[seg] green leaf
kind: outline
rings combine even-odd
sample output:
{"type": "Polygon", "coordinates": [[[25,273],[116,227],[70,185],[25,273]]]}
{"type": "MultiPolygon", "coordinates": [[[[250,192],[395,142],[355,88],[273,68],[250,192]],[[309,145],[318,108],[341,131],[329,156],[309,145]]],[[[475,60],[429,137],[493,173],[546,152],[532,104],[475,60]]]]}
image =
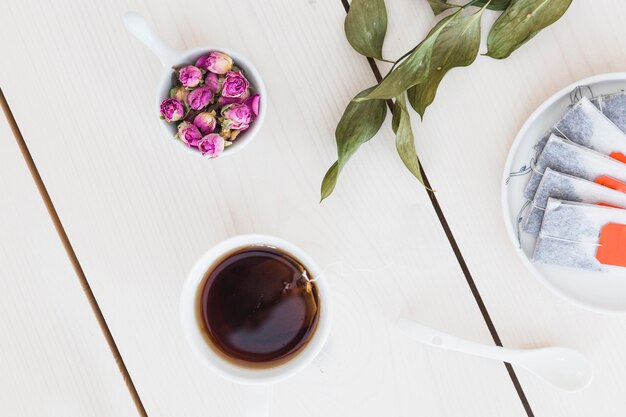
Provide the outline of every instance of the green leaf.
{"type": "Polygon", "coordinates": [[[450,21],[460,13],[461,9],[457,12],[443,19],[434,27],[423,41],[418,45],[414,49],[398,66],[379,83],[374,90],[367,95],[366,99],[391,99],[396,97],[414,85],[421,83],[427,77],[429,65],[433,48],[437,37],[450,21]]]}
{"type": "Polygon", "coordinates": [[[405,165],[418,180],[424,185],[424,181],[422,176],[419,162],[415,147],[414,138],[410,122],[410,118],[403,93],[395,99],[394,114],[394,118],[397,122],[396,129],[396,146],[398,154],[405,165]]]}
{"type": "Polygon", "coordinates": [[[387,27],[387,15],[384,0],[352,0],[344,25],[345,34],[350,44],[355,50],[363,55],[376,58],[382,61],[382,49],[387,27]]]}
{"type": "Polygon", "coordinates": [[[480,45],[480,23],[484,7],[474,14],[468,16],[456,15],[437,37],[433,48],[428,75],[424,81],[412,87],[408,91],[409,100],[413,108],[423,117],[425,110],[434,100],[438,86],[447,72],[452,68],[468,66],[476,59],[480,45]]]}
{"type": "Polygon", "coordinates": [[[379,130],[386,117],[387,111],[385,100],[378,100],[356,101],[357,98],[364,97],[376,87],[371,87],[358,94],[348,105],[335,130],[335,135],[338,152],[338,160],[328,170],[323,180],[321,190],[321,199],[322,201],[330,195],[333,191],[339,174],[349,159],[357,150],[361,145],[371,139],[379,130]]]}
{"type": "Polygon", "coordinates": [[[444,12],[449,9],[454,8],[460,7],[460,6],[452,4],[448,4],[446,0],[428,0],[428,2],[435,15],[438,15],[444,12]]]}
{"type": "Polygon", "coordinates": [[[563,15],[573,0],[512,0],[510,5],[495,22],[489,33],[487,42],[488,50],[487,55],[493,58],[500,59],[507,58],[514,51],[534,36],[541,30],[555,22],[563,15]]]}
{"type": "MultiPolygon", "coordinates": [[[[507,8],[511,1],[512,0],[476,0],[472,5],[474,6],[483,7],[487,4],[487,9],[499,11],[503,11],[507,8]]],[[[429,3],[435,15],[438,15],[449,9],[453,8],[462,7],[459,5],[449,3],[445,0],[428,0],[429,3]]]]}
{"type": "Polygon", "coordinates": [[[512,0],[479,0],[472,4],[475,6],[482,7],[487,6],[486,8],[491,10],[502,11],[503,11],[508,7],[512,0]]]}

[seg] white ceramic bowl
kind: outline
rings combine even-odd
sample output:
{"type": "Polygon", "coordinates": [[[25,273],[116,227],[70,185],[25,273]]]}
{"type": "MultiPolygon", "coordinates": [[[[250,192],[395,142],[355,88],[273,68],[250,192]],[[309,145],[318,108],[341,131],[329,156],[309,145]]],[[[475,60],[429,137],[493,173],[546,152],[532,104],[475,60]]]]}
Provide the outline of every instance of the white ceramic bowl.
{"type": "MultiPolygon", "coordinates": [[[[232,154],[242,149],[256,137],[264,122],[267,109],[267,92],[262,78],[257,70],[250,61],[235,51],[219,46],[206,46],[183,51],[175,50],[162,41],[147,23],[143,17],[136,13],[130,12],[124,16],[124,23],[127,29],[150,49],[151,49],[160,60],[163,66],[162,72],[156,92],[155,118],[159,117],[161,101],[169,97],[169,92],[173,85],[172,81],[173,67],[193,65],[200,56],[212,51],[218,51],[223,52],[231,56],[235,64],[240,67],[256,93],[260,95],[259,114],[247,130],[243,131],[231,145],[225,149],[220,157],[232,154]]],[[[168,123],[164,120],[159,120],[168,139],[195,156],[202,156],[199,151],[186,145],[182,141],[173,139],[177,132],[175,123],[168,123]]]]}
{"type": "Polygon", "coordinates": [[[514,141],[505,164],[502,180],[502,205],[505,224],[511,241],[518,255],[527,268],[544,284],[557,294],[583,307],[596,311],[610,313],[626,313],[626,270],[602,273],[555,266],[533,264],[531,260],[536,238],[521,232],[521,241],[518,241],[517,220],[520,210],[526,201],[523,196],[523,191],[528,181],[529,175],[513,177],[507,183],[510,173],[519,171],[521,167],[528,166],[535,153],[533,147],[542,136],[563,116],[571,102],[570,93],[579,86],[586,86],[591,88],[580,89],[582,93],[588,96],[592,93],[597,95],[614,93],[626,88],[626,73],[609,73],[581,80],[564,88],[552,96],[536,109],[522,127],[514,141]]]}
{"type": "Polygon", "coordinates": [[[240,235],[219,243],[204,254],[191,270],[184,285],[181,297],[180,312],[182,326],[190,343],[203,362],[215,372],[223,377],[238,383],[268,385],[291,377],[309,365],[319,353],[327,340],[330,331],[332,312],[332,301],[326,277],[315,281],[319,298],[319,316],[317,326],[311,338],[303,348],[287,361],[272,367],[262,368],[248,368],[227,360],[209,344],[202,332],[203,326],[202,319],[198,313],[203,281],[206,273],[222,256],[237,249],[253,245],[271,246],[282,250],[292,255],[306,267],[313,277],[320,277],[323,271],[312,258],[298,247],[282,239],[265,235],[240,235]]]}

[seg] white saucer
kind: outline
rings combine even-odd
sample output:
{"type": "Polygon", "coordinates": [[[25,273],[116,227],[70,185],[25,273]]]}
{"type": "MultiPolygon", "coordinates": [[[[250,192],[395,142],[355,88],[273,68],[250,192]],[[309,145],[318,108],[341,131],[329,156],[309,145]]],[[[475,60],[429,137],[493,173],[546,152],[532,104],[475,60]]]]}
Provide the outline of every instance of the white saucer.
{"type": "Polygon", "coordinates": [[[524,166],[528,167],[535,152],[533,147],[542,136],[563,116],[571,102],[570,94],[579,86],[591,87],[578,90],[587,96],[614,93],[626,88],[626,72],[599,75],[582,80],[566,87],[552,96],[534,111],[519,132],[513,143],[504,168],[502,183],[502,204],[505,223],[510,239],[517,253],[525,265],[545,285],[559,295],[585,308],[606,313],[626,313],[626,268],[612,272],[592,272],[556,266],[536,265],[531,260],[535,245],[535,238],[523,232],[518,234],[517,221],[520,210],[525,202],[523,191],[529,179],[529,175],[511,177],[507,183],[510,173],[519,171],[524,166]]]}

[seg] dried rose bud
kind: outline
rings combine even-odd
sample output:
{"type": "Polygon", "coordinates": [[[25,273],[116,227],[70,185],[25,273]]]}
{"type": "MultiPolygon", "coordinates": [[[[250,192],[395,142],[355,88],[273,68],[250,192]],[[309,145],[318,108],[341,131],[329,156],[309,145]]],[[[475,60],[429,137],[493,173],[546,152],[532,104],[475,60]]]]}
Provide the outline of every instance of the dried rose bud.
{"type": "Polygon", "coordinates": [[[242,103],[234,103],[226,106],[222,109],[221,113],[223,117],[222,123],[222,127],[234,130],[246,130],[252,121],[252,110],[246,105],[242,103]]]}
{"type": "Polygon", "coordinates": [[[183,87],[175,87],[170,90],[170,98],[175,98],[181,102],[184,103],[186,102],[189,91],[183,87]]]}
{"type": "Polygon", "coordinates": [[[215,112],[202,112],[195,116],[193,123],[199,130],[203,135],[205,135],[214,131],[216,126],[217,121],[215,116],[215,112]]]}
{"type": "Polygon", "coordinates": [[[198,144],[198,148],[203,156],[211,158],[217,157],[223,152],[225,144],[224,138],[218,134],[212,133],[203,137],[202,139],[198,144]]]}
{"type": "Polygon", "coordinates": [[[203,80],[203,75],[202,71],[198,68],[189,64],[188,66],[184,67],[179,70],[179,80],[184,87],[194,88],[201,84],[203,80]]]}
{"type": "Polygon", "coordinates": [[[255,117],[258,116],[259,110],[260,100],[260,96],[257,94],[247,99],[243,102],[252,110],[252,112],[255,117]]]}
{"type": "Polygon", "coordinates": [[[218,99],[218,105],[223,106],[234,103],[240,103],[247,99],[250,95],[250,91],[246,90],[242,96],[238,97],[228,97],[220,96],[218,99]]]}
{"type": "Polygon", "coordinates": [[[232,58],[226,54],[216,51],[212,51],[205,55],[201,56],[196,62],[196,66],[217,74],[224,74],[232,68],[233,62],[232,58]]]}
{"type": "Polygon", "coordinates": [[[160,111],[162,115],[167,122],[172,122],[180,120],[184,115],[184,108],[182,102],[175,98],[170,98],[163,100],[160,107],[160,111]]]}
{"type": "Polygon", "coordinates": [[[226,73],[226,77],[223,84],[222,92],[222,96],[227,97],[240,97],[246,92],[249,87],[249,83],[241,71],[229,71],[226,73]]]}
{"type": "Polygon", "coordinates": [[[208,86],[202,86],[190,92],[188,96],[188,103],[190,107],[194,110],[200,110],[208,105],[211,101],[213,97],[213,93],[211,91],[208,86]]]}
{"type": "Polygon", "coordinates": [[[178,125],[178,133],[177,135],[183,142],[189,146],[194,147],[198,146],[198,144],[202,139],[202,135],[196,126],[188,122],[184,121],[178,125]]]}
{"type": "Polygon", "coordinates": [[[224,80],[224,77],[219,77],[215,73],[209,72],[206,74],[205,81],[205,85],[207,85],[211,90],[214,94],[218,94],[221,90],[222,88],[222,84],[224,80]]]}

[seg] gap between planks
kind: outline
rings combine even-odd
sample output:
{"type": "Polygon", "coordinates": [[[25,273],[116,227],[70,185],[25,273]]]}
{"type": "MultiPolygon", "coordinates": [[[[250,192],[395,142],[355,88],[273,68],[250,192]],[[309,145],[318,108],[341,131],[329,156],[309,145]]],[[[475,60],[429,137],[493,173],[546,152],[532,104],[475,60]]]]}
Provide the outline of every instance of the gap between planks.
{"type": "MultiPolygon", "coordinates": [[[[425,189],[442,227],[466,280],[491,335],[494,342],[498,347],[503,345],[480,293],[471,274],[445,216],[437,199],[426,174],[420,163],[420,170],[424,181],[425,189]]],[[[526,396],[514,370],[511,364],[504,362],[506,369],[528,417],[534,417],[534,414],[526,396]]],[[[373,58],[367,57],[367,61],[378,83],[383,78],[377,65],[373,58]]],[[[348,0],[340,0],[347,14],[349,10],[349,5],[348,0]]],[[[393,113],[393,103],[388,99],[387,104],[393,113]]]]}
{"type": "Polygon", "coordinates": [[[61,242],[85,294],[116,363],[138,412],[140,416],[144,417],[148,416],[114,339],[78,259],[51,199],[14,117],[2,89],[0,89],[0,104],[9,125],[31,175],[35,183],[61,242]]]}

